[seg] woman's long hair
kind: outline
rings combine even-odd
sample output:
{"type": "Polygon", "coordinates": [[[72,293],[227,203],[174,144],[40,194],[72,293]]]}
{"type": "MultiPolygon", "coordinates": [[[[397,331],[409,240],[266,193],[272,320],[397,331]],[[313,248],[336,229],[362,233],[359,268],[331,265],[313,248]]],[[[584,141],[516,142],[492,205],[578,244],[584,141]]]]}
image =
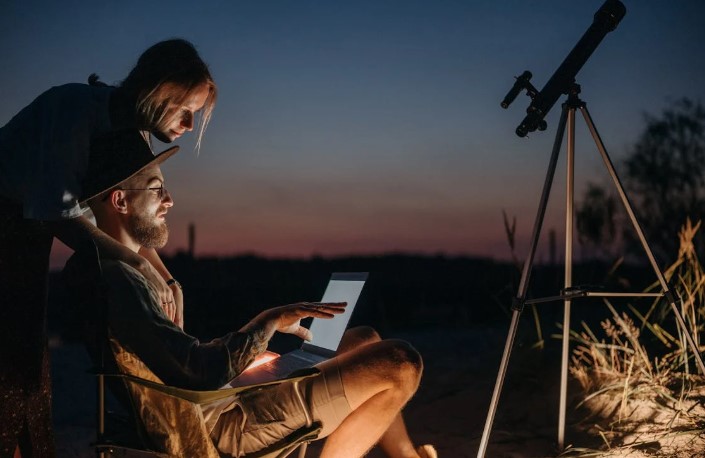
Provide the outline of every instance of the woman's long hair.
{"type": "Polygon", "coordinates": [[[181,106],[189,97],[194,90],[204,84],[208,86],[209,92],[198,123],[196,149],[200,149],[201,139],[209,121],[216,101],[217,89],[207,66],[200,57],[194,46],[188,41],[181,39],[172,39],[157,43],[146,50],[140,57],[136,65],[119,86],[135,100],[135,114],[138,127],[149,131],[165,129],[171,119],[168,115],[170,106],[181,106]]]}

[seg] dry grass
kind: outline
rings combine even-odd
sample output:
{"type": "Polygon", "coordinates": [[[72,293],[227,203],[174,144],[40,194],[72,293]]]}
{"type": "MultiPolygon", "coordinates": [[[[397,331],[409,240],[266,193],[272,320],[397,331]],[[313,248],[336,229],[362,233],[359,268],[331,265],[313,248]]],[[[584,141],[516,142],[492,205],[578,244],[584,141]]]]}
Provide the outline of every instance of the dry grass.
{"type": "MultiPolygon", "coordinates": [[[[571,331],[572,337],[578,344],[572,354],[571,373],[583,389],[584,396],[579,406],[589,413],[581,426],[590,434],[601,439],[601,446],[592,449],[571,447],[561,456],[678,457],[705,456],[705,378],[698,373],[681,328],[674,333],[667,332],[661,324],[675,319],[666,301],[656,300],[643,315],[634,307],[629,305],[629,313],[618,313],[613,304],[604,300],[610,316],[601,323],[600,339],[584,322],[579,330],[571,331]],[[642,341],[645,334],[656,337],[657,346],[647,349],[642,341]]],[[[678,260],[663,273],[680,299],[679,307],[690,332],[699,346],[705,318],[705,273],[696,255],[693,240],[699,229],[700,223],[693,225],[688,221],[679,234],[680,247],[678,260]]]]}

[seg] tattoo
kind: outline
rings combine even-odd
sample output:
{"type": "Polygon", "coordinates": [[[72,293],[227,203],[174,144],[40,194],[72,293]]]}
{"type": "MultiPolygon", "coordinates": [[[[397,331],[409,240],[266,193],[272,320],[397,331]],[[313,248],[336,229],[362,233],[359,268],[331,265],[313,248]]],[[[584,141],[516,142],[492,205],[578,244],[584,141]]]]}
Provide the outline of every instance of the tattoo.
{"type": "Polygon", "coordinates": [[[268,340],[265,330],[259,326],[248,330],[229,334],[228,337],[224,338],[226,346],[228,347],[231,364],[232,377],[242,372],[255,358],[266,350],[268,345],[268,340]]]}
{"type": "Polygon", "coordinates": [[[264,329],[260,327],[256,327],[248,332],[252,343],[251,352],[253,358],[264,352],[267,348],[269,339],[267,339],[266,334],[264,329]]]}

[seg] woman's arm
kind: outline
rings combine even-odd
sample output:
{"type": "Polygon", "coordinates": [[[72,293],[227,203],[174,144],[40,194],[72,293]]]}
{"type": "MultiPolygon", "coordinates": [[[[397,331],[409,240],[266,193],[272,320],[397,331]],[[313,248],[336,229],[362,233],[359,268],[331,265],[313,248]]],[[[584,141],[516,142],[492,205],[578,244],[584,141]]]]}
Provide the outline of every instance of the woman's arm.
{"type": "Polygon", "coordinates": [[[74,218],[49,222],[47,223],[56,237],[75,251],[82,251],[95,250],[96,246],[102,258],[119,260],[129,265],[137,270],[155,287],[165,312],[173,321],[175,317],[174,294],[157,270],[146,258],[124,246],[103,232],[95,226],[84,216],[74,218]]]}

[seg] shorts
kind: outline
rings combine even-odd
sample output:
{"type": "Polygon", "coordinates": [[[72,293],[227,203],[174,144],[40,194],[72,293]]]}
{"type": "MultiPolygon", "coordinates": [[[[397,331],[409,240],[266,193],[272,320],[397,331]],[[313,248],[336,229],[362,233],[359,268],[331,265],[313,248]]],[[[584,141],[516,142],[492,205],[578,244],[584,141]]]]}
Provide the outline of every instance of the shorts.
{"type": "MultiPolygon", "coordinates": [[[[238,452],[246,454],[260,450],[279,441],[305,425],[305,415],[296,396],[293,383],[283,383],[278,385],[242,395],[239,401],[244,413],[244,423],[239,431],[240,420],[243,414],[238,409],[222,412],[210,436],[219,451],[234,456],[238,456],[238,452]]],[[[352,411],[345,395],[339,368],[336,360],[329,360],[325,371],[318,375],[300,381],[299,386],[314,422],[321,422],[322,430],[318,437],[325,437],[334,431],[352,411]]]]}

